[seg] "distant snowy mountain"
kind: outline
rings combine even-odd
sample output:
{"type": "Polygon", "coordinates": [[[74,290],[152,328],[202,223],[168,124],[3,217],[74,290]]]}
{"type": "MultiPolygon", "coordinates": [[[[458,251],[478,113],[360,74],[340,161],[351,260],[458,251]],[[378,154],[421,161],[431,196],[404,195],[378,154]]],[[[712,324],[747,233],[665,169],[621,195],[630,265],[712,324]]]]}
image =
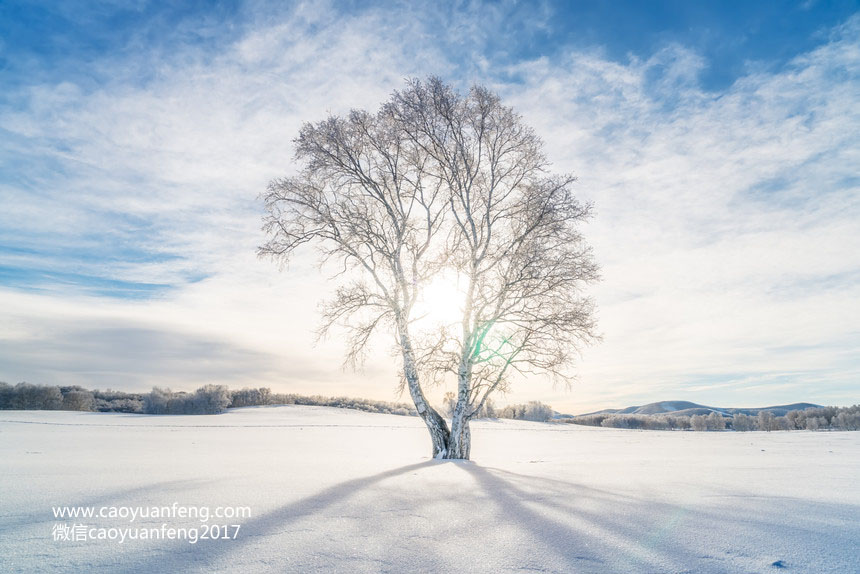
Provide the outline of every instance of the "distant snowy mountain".
{"type": "Polygon", "coordinates": [[[694,415],[709,415],[712,411],[727,417],[738,413],[756,416],[761,411],[769,411],[775,416],[782,416],[792,410],[803,410],[807,408],[821,406],[810,403],[797,403],[786,405],[752,408],[724,408],[707,406],[685,401],[662,401],[639,406],[633,406],[621,409],[606,409],[575,416],[583,416],[599,414],[636,414],[640,415],[673,414],[689,416],[694,415]]]}

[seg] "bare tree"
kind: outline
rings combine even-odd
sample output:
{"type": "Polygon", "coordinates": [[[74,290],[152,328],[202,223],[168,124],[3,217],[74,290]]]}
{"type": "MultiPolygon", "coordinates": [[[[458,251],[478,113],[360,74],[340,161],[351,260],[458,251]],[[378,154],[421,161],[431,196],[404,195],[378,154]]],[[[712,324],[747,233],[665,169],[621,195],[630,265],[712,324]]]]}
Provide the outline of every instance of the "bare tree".
{"type": "Polygon", "coordinates": [[[745,414],[741,413],[736,413],[733,415],[732,426],[733,430],[738,431],[750,431],[755,430],[755,425],[756,419],[745,414]]]}
{"type": "Polygon", "coordinates": [[[599,275],[593,257],[577,228],[590,216],[591,206],[578,203],[571,191],[573,176],[550,176],[542,141],[511,109],[503,106],[497,96],[479,86],[463,97],[435,77],[424,82],[413,79],[374,115],[359,111],[303,127],[297,140],[297,159],[304,164],[299,176],[272,181],[264,197],[267,211],[264,228],[271,238],[258,252],[284,262],[303,243],[313,242],[320,248],[323,260],[336,262],[344,272],[358,272],[325,309],[325,326],[347,320],[352,333],[348,360],[359,360],[373,332],[382,326],[393,328],[403,361],[403,381],[431,434],[434,457],[470,458],[470,420],[484,408],[492,393],[506,390],[514,374],[546,373],[569,382],[569,369],[579,346],[596,339],[592,303],[582,289],[599,275]],[[423,287],[442,269],[458,275],[463,286],[462,318],[456,326],[412,336],[413,310],[423,287]],[[455,375],[457,388],[450,429],[443,417],[428,404],[421,386],[440,379],[446,371],[455,375]]]}
{"type": "Polygon", "coordinates": [[[507,389],[512,373],[544,372],[569,382],[569,368],[579,345],[596,339],[592,301],[581,293],[584,285],[598,279],[598,270],[578,228],[590,215],[591,207],[577,201],[570,189],[576,178],[568,175],[550,176],[542,141],[511,108],[502,105],[497,95],[478,85],[463,97],[436,77],[424,82],[413,80],[386,107],[407,132],[414,145],[432,158],[433,172],[444,192],[449,212],[450,231],[445,235],[444,263],[457,272],[465,289],[462,319],[458,328],[442,334],[442,339],[433,348],[437,360],[430,363],[431,368],[452,371],[457,377],[457,399],[452,421],[448,458],[470,458],[470,421],[494,392],[507,389]]]}
{"type": "Polygon", "coordinates": [[[712,411],[707,417],[706,425],[708,430],[716,431],[717,430],[725,430],[726,426],[726,422],[724,417],[716,412],[712,411]]]}
{"type": "Polygon", "coordinates": [[[771,412],[764,410],[759,411],[757,416],[758,422],[758,426],[759,430],[767,431],[769,432],[776,429],[774,422],[774,416],[771,412]]]}
{"type": "Polygon", "coordinates": [[[707,417],[703,415],[697,415],[699,414],[691,416],[690,423],[692,430],[697,431],[703,431],[707,430],[707,417]]]}

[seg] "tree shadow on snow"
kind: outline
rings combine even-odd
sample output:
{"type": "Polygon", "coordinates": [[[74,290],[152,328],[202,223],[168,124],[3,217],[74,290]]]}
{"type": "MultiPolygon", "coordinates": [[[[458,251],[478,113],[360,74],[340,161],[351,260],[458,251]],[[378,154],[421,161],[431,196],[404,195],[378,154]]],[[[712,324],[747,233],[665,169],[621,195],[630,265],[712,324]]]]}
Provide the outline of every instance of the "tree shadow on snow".
{"type": "MultiPolygon", "coordinates": [[[[470,462],[425,461],[345,481],[242,522],[242,531],[236,540],[201,540],[193,546],[186,541],[159,541],[158,547],[115,558],[110,571],[132,573],[159,571],[232,571],[251,560],[250,568],[287,572],[317,570],[397,572],[407,568],[428,573],[469,569],[476,571],[604,572],[609,571],[663,572],[715,572],[758,571],[783,558],[791,543],[779,541],[780,510],[784,505],[764,504],[751,517],[745,508],[708,507],[704,504],[663,502],[645,496],[634,496],[555,479],[489,468],[470,462]],[[770,544],[772,548],[756,549],[756,544],[770,544]],[[399,484],[382,484],[396,478],[399,484]]],[[[799,499],[794,503],[822,516],[833,510],[799,499]]],[[[793,540],[812,540],[811,534],[798,525],[792,533],[793,540]]]]}
{"type": "MultiPolygon", "coordinates": [[[[661,552],[655,548],[653,532],[644,532],[625,521],[624,517],[634,512],[641,512],[641,507],[649,503],[636,498],[572,483],[487,468],[474,464],[462,466],[486,492],[492,492],[500,523],[509,523],[520,529],[534,541],[533,554],[556,565],[557,571],[599,571],[607,567],[642,572],[692,572],[682,564],[696,557],[682,548],[675,547],[669,552],[661,552]],[[528,490],[519,484],[524,483],[533,488],[528,490]]],[[[658,511],[660,515],[672,513],[672,509],[651,507],[651,512],[658,511]]],[[[529,569],[543,569],[546,564],[533,564],[529,569]]]]}
{"type": "MultiPolygon", "coordinates": [[[[645,495],[637,497],[558,480],[472,465],[462,465],[486,491],[492,492],[500,519],[519,525],[536,541],[535,550],[542,545],[553,563],[567,565],[558,571],[594,572],[613,571],[657,572],[747,572],[772,571],[775,564],[790,564],[792,569],[841,572],[855,570],[860,563],[860,557],[831,556],[833,547],[850,547],[860,529],[853,517],[860,508],[787,497],[760,497],[757,502],[741,499],[742,503],[731,506],[706,504],[714,491],[705,491],[698,502],[670,503],[645,495]]],[[[546,564],[535,564],[536,568],[544,571],[546,564]]],[[[739,496],[723,491],[719,496],[739,496]]]]}
{"type": "Polygon", "coordinates": [[[240,519],[244,533],[235,540],[199,540],[194,546],[185,541],[177,541],[162,552],[157,552],[144,560],[128,564],[115,571],[130,574],[161,571],[167,563],[171,571],[178,572],[192,568],[197,569],[204,568],[208,571],[219,571],[226,566],[227,555],[238,551],[243,544],[247,544],[257,538],[279,534],[287,530],[290,524],[323,511],[327,508],[336,505],[384,480],[415,471],[434,465],[437,461],[426,461],[393,469],[370,476],[349,480],[327,488],[316,494],[288,504],[250,519],[240,519]]]}

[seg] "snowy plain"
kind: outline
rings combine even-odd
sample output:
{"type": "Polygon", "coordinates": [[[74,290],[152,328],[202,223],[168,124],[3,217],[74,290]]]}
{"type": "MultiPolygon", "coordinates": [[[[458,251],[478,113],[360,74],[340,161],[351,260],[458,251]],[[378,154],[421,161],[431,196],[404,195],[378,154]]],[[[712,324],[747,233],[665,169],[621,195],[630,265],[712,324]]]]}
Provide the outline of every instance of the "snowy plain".
{"type": "MultiPolygon", "coordinates": [[[[211,416],[164,416],[36,411],[0,411],[0,572],[136,572],[465,572],[652,573],[860,572],[860,432],[701,432],[639,431],[503,420],[474,421],[472,462],[442,462],[429,460],[429,440],[420,419],[320,407],[283,406],[242,408],[211,416]],[[53,540],[54,506],[160,506],[251,507],[251,517],[221,522],[242,524],[234,540],[182,540],[53,540]]],[[[198,519],[149,519],[92,518],[89,527],[200,526],[198,519]]]]}

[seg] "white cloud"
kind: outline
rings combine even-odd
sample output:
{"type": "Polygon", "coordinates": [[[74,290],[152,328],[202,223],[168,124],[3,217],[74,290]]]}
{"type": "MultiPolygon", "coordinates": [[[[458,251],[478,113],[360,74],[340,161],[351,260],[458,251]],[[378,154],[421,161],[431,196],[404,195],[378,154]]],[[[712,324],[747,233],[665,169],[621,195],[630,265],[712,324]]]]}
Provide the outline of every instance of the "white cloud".
{"type": "MultiPolygon", "coordinates": [[[[856,326],[860,317],[860,197],[856,172],[860,123],[856,109],[858,47],[855,20],[823,47],[794,61],[784,73],[748,75],[722,94],[704,93],[690,79],[702,64],[693,56],[673,59],[684,70],[667,72],[676,92],[667,110],[663,77],[654,84],[649,74],[656,58],[623,66],[603,61],[599,56],[573,53],[559,67],[543,60],[516,66],[523,85],[507,89],[508,97],[545,138],[558,167],[578,173],[583,194],[596,202],[598,216],[587,231],[604,266],[604,282],[597,289],[606,341],[585,355],[579,392],[599,404],[610,386],[633,384],[624,395],[659,396],[653,389],[676,394],[703,376],[731,379],[734,373],[752,373],[757,381],[790,370],[801,388],[791,391],[812,400],[852,401],[860,371],[857,356],[845,356],[844,347],[860,342],[856,326]]],[[[743,402],[745,387],[714,396],[743,402]]]]}
{"type": "MultiPolygon", "coordinates": [[[[412,14],[367,11],[350,15],[304,3],[253,29],[218,53],[203,54],[191,47],[154,62],[146,52],[133,61],[105,61],[115,79],[93,91],[70,83],[32,86],[20,95],[28,104],[21,110],[0,109],[0,120],[12,136],[0,149],[26,157],[35,166],[28,185],[0,187],[2,235],[89,249],[107,238],[137,250],[183,256],[140,262],[69,262],[56,255],[49,264],[66,272],[105,273],[122,280],[178,284],[177,288],[151,301],[107,301],[54,290],[42,295],[0,291],[1,337],[17,358],[6,357],[3,378],[68,382],[72,373],[127,372],[130,380],[190,387],[194,370],[177,367],[172,375],[156,359],[168,343],[211,364],[200,372],[235,386],[267,383],[279,389],[392,398],[395,362],[381,351],[362,375],[341,374],[338,343],[311,346],[316,303],[329,287],[313,266],[310,251],[284,275],[252,255],[261,238],[257,196],[268,180],[293,170],[291,142],[301,123],[355,107],[375,108],[407,76],[437,73],[463,86],[473,79],[490,84],[542,134],[557,168],[579,174],[581,195],[596,202],[597,217],[586,231],[604,268],[604,282],[596,288],[605,343],[584,352],[579,385],[570,396],[553,391],[547,383],[520,384],[510,400],[544,399],[570,412],[640,400],[681,398],[722,403],[749,403],[744,393],[760,383],[755,401],[852,401],[860,371],[857,356],[845,350],[860,342],[860,197],[858,181],[860,118],[857,113],[858,19],[851,20],[824,45],[777,73],[753,73],[719,94],[702,91],[696,79],[707,62],[686,47],[669,44],[648,58],[612,63],[597,50],[499,66],[499,55],[486,53],[492,30],[503,28],[515,6],[506,4],[488,11],[476,3],[459,12],[432,14],[417,7],[412,14]],[[131,344],[148,347],[125,360],[109,335],[123,332],[131,344]],[[140,222],[139,233],[127,233],[128,217],[140,222]],[[206,278],[186,284],[189,274],[206,278]]],[[[540,28],[549,16],[540,10],[526,27],[540,28]]]]}

